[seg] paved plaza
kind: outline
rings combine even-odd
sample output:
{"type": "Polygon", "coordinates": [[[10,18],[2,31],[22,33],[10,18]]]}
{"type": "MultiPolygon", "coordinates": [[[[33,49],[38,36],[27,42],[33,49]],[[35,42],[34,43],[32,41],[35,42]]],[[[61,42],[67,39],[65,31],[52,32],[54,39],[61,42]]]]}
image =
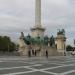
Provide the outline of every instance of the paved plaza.
{"type": "Polygon", "coordinates": [[[9,56],[11,57],[7,56],[2,56],[4,57],[0,56],[0,75],[75,75],[75,57],[71,56],[56,57],[49,57],[48,59],[44,57],[37,57],[27,58],[23,57],[9,56]]]}

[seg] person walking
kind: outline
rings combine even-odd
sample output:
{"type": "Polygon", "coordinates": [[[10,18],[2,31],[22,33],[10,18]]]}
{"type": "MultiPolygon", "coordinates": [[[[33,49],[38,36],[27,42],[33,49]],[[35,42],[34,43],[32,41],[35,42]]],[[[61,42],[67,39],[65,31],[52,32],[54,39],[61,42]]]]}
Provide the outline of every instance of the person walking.
{"type": "Polygon", "coordinates": [[[28,56],[31,57],[31,51],[29,49],[28,54],[28,56]]]}
{"type": "Polygon", "coordinates": [[[34,50],[32,48],[32,55],[34,55],[34,50]]]}
{"type": "Polygon", "coordinates": [[[37,54],[36,49],[35,51],[35,57],[37,54]]]}
{"type": "Polygon", "coordinates": [[[46,56],[48,59],[48,50],[46,50],[46,56]]]}

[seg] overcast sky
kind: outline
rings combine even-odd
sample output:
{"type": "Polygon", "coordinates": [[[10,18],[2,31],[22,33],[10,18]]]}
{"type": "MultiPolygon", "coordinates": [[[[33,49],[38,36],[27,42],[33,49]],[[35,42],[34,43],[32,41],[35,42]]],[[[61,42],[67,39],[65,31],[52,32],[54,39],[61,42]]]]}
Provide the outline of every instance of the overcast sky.
{"type": "MultiPolygon", "coordinates": [[[[21,32],[23,31],[25,34],[26,36],[29,32],[30,34],[30,28],[34,26],[35,24],[35,0],[0,0],[0,35],[7,35],[11,36],[13,40],[17,40],[17,42],[20,35],[20,31],[21,32]]],[[[57,30],[57,29],[62,28],[60,29],[64,28],[66,32],[67,42],[68,43],[73,44],[73,41],[75,37],[75,0],[42,0],[42,24],[45,28],[46,26],[46,34],[45,32],[46,36],[48,34],[49,36],[53,35],[56,36],[57,30]]]]}

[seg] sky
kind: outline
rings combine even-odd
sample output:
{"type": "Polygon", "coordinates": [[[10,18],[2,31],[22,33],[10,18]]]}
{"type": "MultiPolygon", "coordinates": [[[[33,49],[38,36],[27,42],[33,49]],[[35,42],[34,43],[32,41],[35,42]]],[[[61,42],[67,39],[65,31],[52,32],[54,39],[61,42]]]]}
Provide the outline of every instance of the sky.
{"type": "MultiPolygon", "coordinates": [[[[6,35],[10,36],[12,40],[17,42],[18,41],[20,36],[20,32],[24,32],[25,36],[29,33],[30,33],[30,28],[34,26],[35,24],[35,0],[0,0],[0,35],[6,35]]],[[[60,29],[64,28],[66,32],[67,42],[67,44],[69,44],[73,45],[73,41],[75,38],[75,0],[42,0],[42,24],[46,29],[45,35],[52,36],[50,35],[54,35],[56,38],[57,30],[60,29]]]]}

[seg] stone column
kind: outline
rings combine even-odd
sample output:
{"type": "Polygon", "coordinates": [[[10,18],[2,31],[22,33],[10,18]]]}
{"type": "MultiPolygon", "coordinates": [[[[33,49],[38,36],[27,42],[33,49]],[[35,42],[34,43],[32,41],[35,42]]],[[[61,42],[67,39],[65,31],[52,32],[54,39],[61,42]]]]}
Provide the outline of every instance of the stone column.
{"type": "Polygon", "coordinates": [[[39,36],[39,37],[43,38],[44,36],[44,34],[45,28],[42,27],[41,22],[41,0],[35,0],[35,25],[32,29],[31,27],[31,36],[34,37],[34,38],[39,36]]]}
{"type": "Polygon", "coordinates": [[[40,27],[41,25],[41,0],[36,0],[35,3],[35,25],[36,27],[40,27]]]}

